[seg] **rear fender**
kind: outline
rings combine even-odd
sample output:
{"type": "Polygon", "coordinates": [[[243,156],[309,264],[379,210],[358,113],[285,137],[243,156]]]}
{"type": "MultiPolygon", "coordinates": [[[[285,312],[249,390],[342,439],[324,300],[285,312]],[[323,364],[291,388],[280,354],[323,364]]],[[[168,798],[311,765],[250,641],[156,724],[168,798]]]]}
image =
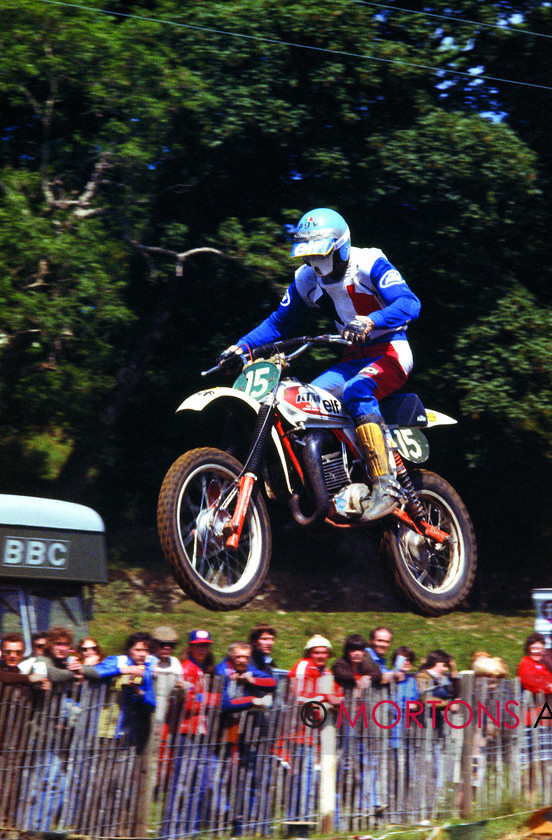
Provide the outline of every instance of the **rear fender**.
{"type": "MultiPolygon", "coordinates": [[[[228,410],[237,409],[237,413],[244,412],[258,414],[261,404],[245,393],[228,387],[216,387],[194,393],[183,401],[177,409],[177,413],[188,411],[202,412],[215,406],[228,410]]],[[[271,432],[271,438],[279,462],[282,468],[287,488],[290,494],[293,493],[288,468],[280,438],[274,427],[271,432]]]]}
{"type": "Polygon", "coordinates": [[[457,421],[453,418],[447,415],[437,411],[426,408],[427,422],[427,428],[438,425],[448,425],[457,424],[457,421]]]}

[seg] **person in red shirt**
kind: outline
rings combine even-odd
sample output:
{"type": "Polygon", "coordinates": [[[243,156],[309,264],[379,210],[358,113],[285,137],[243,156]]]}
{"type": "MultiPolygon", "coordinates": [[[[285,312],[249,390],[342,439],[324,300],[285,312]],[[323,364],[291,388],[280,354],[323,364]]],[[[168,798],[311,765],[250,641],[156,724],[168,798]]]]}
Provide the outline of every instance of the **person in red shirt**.
{"type": "MultiPolygon", "coordinates": [[[[518,675],[523,689],[527,690],[535,695],[541,693],[546,694],[546,703],[552,702],[552,674],[546,667],[542,660],[546,649],[544,636],[538,632],[534,632],[527,637],[524,647],[525,655],[521,660],[518,669],[518,675]]],[[[539,718],[543,707],[542,705],[535,708],[527,708],[525,715],[526,732],[529,736],[535,723],[539,718]]],[[[549,716],[545,716],[544,720],[540,720],[538,728],[540,737],[544,737],[544,733],[549,734],[549,729],[541,729],[549,724],[549,716]]],[[[530,754],[532,747],[531,740],[527,748],[530,754]]]]}
{"type": "Polygon", "coordinates": [[[288,673],[291,689],[297,699],[303,702],[310,700],[330,703],[335,706],[341,701],[342,693],[335,681],[332,673],[327,665],[332,649],[331,641],[322,636],[317,634],[310,639],[305,646],[303,658],[296,663],[288,673]]]}
{"type": "Polygon", "coordinates": [[[295,783],[289,786],[290,797],[287,806],[288,819],[304,818],[310,799],[315,776],[320,767],[320,743],[314,734],[322,723],[329,706],[336,706],[341,702],[343,694],[327,664],[332,650],[331,641],[317,633],[307,642],[302,659],[298,661],[288,673],[290,692],[289,699],[292,704],[300,703],[295,732],[292,726],[288,739],[280,744],[280,760],[290,768],[295,777],[295,783]]]}
{"type": "Polygon", "coordinates": [[[210,633],[205,630],[193,630],[189,635],[186,657],[182,662],[182,679],[189,686],[186,697],[186,704],[180,730],[182,733],[199,731],[206,735],[206,708],[218,704],[218,697],[207,689],[215,668],[214,658],[212,652],[212,641],[210,633]]]}
{"type": "Polygon", "coordinates": [[[216,761],[213,744],[209,736],[219,703],[219,695],[212,691],[210,685],[214,672],[214,659],[212,653],[212,639],[208,630],[192,630],[189,635],[185,658],[182,662],[182,683],[186,692],[182,703],[174,702],[167,715],[168,725],[174,733],[174,756],[172,772],[169,781],[172,786],[167,797],[167,804],[163,819],[165,836],[172,837],[198,831],[202,823],[208,820],[209,790],[213,778],[216,761]]]}
{"type": "Polygon", "coordinates": [[[544,636],[536,632],[529,635],[526,640],[524,648],[526,655],[522,658],[518,667],[518,674],[523,688],[530,691],[535,694],[541,692],[548,693],[552,693],[552,674],[542,662],[546,649],[544,636]]]}

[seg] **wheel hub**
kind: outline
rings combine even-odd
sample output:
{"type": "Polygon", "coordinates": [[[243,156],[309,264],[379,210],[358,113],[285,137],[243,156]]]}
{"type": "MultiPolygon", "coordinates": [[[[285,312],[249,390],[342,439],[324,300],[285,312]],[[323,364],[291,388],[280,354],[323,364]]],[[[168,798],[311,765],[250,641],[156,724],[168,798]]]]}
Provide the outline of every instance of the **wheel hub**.
{"type": "Polygon", "coordinates": [[[214,505],[198,513],[196,520],[196,536],[199,543],[204,547],[216,549],[220,549],[223,545],[224,530],[231,521],[231,517],[227,511],[220,508],[216,510],[214,505]]]}
{"type": "Polygon", "coordinates": [[[412,531],[408,531],[404,536],[404,540],[408,551],[413,560],[420,564],[427,564],[429,557],[429,548],[427,538],[412,531]]]}

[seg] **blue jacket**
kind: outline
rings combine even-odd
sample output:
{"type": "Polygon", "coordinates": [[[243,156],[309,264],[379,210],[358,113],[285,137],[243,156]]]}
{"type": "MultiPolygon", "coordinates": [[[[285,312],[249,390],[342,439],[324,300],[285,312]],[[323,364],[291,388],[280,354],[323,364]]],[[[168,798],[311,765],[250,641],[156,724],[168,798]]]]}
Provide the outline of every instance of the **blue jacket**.
{"type": "Polygon", "coordinates": [[[244,683],[231,679],[231,675],[236,671],[228,657],[216,666],[215,675],[224,677],[221,704],[222,711],[241,711],[253,707],[253,699],[275,691],[277,684],[277,680],[260,670],[249,662],[247,672],[254,677],[254,683],[244,683]]]}
{"type": "MultiPolygon", "coordinates": [[[[144,670],[140,687],[143,693],[138,693],[129,685],[124,685],[122,689],[121,712],[118,728],[118,733],[133,727],[140,727],[144,717],[148,718],[155,708],[156,702],[153,678],[153,665],[152,661],[147,661],[144,670]]],[[[121,666],[134,664],[127,655],[113,656],[108,657],[93,667],[97,677],[104,678],[121,676],[121,666]]]]}
{"type": "Polygon", "coordinates": [[[324,283],[309,266],[303,265],[296,271],[295,278],[285,294],[278,308],[260,324],[240,339],[236,344],[253,348],[262,344],[289,337],[298,330],[310,308],[318,308],[326,302],[333,314],[336,328],[339,332],[358,315],[369,316],[375,326],[365,342],[365,346],[399,340],[406,340],[406,330],[409,323],[418,317],[420,310],[420,301],[410,289],[398,271],[378,248],[352,248],[348,265],[344,275],[338,282],[324,283]]]}

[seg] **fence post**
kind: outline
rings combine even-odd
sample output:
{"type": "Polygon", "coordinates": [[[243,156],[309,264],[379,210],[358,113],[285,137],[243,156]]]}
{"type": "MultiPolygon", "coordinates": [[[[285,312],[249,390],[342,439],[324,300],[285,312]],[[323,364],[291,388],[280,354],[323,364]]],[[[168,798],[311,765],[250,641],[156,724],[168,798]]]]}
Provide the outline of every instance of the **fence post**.
{"type": "Polygon", "coordinates": [[[153,802],[154,779],[156,774],[159,755],[155,717],[153,713],[150,718],[148,738],[139,757],[138,803],[136,812],[135,835],[139,837],[147,837],[149,833],[153,802]]]}
{"type": "MultiPolygon", "coordinates": [[[[471,815],[473,804],[473,794],[472,767],[475,724],[473,717],[471,721],[463,730],[463,736],[461,756],[461,773],[462,795],[460,810],[460,817],[465,818],[471,815]]],[[[473,710],[474,690],[474,682],[475,676],[473,671],[463,671],[460,675],[461,681],[460,698],[466,702],[472,710],[472,714],[477,713],[473,710]]]]}
{"type": "Polygon", "coordinates": [[[334,829],[337,781],[337,749],[336,726],[333,712],[330,708],[327,720],[320,730],[320,780],[319,809],[322,834],[332,833],[334,829]]]}

